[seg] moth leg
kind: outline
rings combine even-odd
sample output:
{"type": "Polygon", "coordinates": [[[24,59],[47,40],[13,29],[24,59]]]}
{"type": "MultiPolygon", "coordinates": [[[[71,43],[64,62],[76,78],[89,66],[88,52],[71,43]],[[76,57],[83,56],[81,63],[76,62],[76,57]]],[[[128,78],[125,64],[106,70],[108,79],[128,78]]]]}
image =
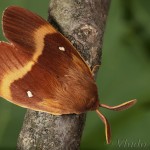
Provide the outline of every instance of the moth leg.
{"type": "Polygon", "coordinates": [[[95,65],[92,69],[91,71],[94,76],[95,71],[99,68],[97,67],[100,67],[100,65],[95,65]]]}
{"type": "Polygon", "coordinates": [[[119,105],[114,106],[110,106],[105,104],[100,104],[100,107],[106,108],[111,110],[120,111],[127,109],[134,105],[137,101],[138,100],[134,99],[132,100],[131,100],[127,102],[123,103],[119,105]]]}
{"type": "Polygon", "coordinates": [[[108,121],[104,115],[97,109],[96,111],[98,115],[104,124],[105,126],[105,132],[106,140],[107,144],[110,144],[111,134],[110,126],[108,121]]]}

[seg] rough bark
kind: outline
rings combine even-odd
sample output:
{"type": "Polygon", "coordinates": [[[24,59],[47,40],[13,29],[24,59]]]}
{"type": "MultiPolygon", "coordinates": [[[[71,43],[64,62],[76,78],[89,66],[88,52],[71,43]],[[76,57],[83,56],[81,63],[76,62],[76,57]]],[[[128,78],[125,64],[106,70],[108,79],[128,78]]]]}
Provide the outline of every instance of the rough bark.
{"type": "MultiPolygon", "coordinates": [[[[102,47],[102,41],[106,19],[108,11],[109,4],[109,0],[51,0],[49,7],[49,14],[48,21],[52,23],[58,30],[68,38],[81,54],[84,58],[88,65],[92,68],[96,65],[101,63],[102,47]]],[[[56,116],[49,114],[41,112],[37,112],[32,110],[27,110],[24,120],[23,126],[18,139],[17,148],[19,150],[77,150],[79,149],[82,133],[84,127],[86,115],[85,114],[75,115],[76,114],[68,115],[56,116]]]]}

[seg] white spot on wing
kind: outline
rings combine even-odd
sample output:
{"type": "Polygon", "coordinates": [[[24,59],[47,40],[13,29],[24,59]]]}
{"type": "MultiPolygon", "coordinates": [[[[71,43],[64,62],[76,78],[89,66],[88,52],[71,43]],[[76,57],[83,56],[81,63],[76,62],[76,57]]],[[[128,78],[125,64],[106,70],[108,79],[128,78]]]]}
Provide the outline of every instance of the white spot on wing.
{"type": "Polygon", "coordinates": [[[29,98],[33,97],[33,95],[31,91],[27,91],[27,95],[29,98]]]}
{"type": "Polygon", "coordinates": [[[59,50],[64,51],[65,51],[65,48],[63,47],[59,47],[59,50]]]}

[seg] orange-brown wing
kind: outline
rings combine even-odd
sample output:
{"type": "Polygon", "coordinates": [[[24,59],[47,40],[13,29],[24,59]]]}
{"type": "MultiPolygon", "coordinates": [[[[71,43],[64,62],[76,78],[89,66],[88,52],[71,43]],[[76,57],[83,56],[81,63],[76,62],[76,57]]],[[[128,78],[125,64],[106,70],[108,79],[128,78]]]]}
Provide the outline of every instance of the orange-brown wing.
{"type": "Polygon", "coordinates": [[[3,18],[3,27],[4,33],[6,37],[12,44],[0,42],[0,65],[0,88],[0,96],[20,106],[36,110],[48,112],[56,115],[59,114],[80,113],[84,112],[90,109],[94,109],[98,106],[97,99],[97,89],[94,81],[90,71],[84,61],[80,56],[73,46],[59,33],[49,24],[45,20],[29,11],[19,7],[11,6],[5,10],[3,18]]]}

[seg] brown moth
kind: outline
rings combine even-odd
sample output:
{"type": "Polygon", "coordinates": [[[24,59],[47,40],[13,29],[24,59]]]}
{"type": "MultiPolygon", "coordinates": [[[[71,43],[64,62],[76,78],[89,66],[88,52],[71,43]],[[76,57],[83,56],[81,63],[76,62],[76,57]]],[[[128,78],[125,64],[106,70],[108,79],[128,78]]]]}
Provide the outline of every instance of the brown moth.
{"type": "Polygon", "coordinates": [[[99,110],[99,107],[103,107],[109,109],[118,111],[126,109],[135,104],[136,100],[132,100],[117,106],[110,106],[99,103],[98,93],[96,84],[92,74],[92,72],[78,52],[66,38],[55,29],[46,21],[39,16],[25,9],[16,6],[12,6],[7,8],[4,12],[2,22],[3,20],[3,29],[5,37],[9,40],[9,43],[4,42],[0,42],[0,96],[9,101],[19,106],[32,109],[38,111],[47,112],[54,115],[71,114],[80,114],[89,111],[96,111],[99,116],[105,125],[106,141],[110,144],[110,127],[107,119],[103,116],[99,110]]]}

